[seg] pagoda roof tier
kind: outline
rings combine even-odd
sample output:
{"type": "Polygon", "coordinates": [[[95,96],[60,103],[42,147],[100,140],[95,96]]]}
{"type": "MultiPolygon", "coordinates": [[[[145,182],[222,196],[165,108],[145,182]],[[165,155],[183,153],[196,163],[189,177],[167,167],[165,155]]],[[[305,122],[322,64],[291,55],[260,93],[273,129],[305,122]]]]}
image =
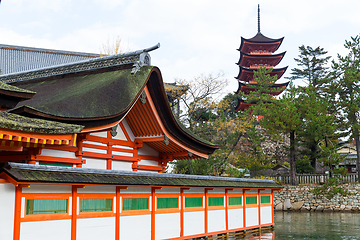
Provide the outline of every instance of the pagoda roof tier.
{"type": "MultiPolygon", "coordinates": [[[[239,67],[239,73],[237,77],[235,78],[238,79],[240,81],[249,82],[253,81],[253,77],[254,73],[257,69],[252,69],[240,66],[239,67]]],[[[289,67],[285,67],[281,68],[273,69],[272,72],[269,73],[269,75],[273,77],[273,76],[277,75],[277,79],[280,79],[287,69],[289,67]]]]}
{"type": "MultiPolygon", "coordinates": [[[[269,87],[270,92],[268,92],[269,95],[276,96],[282,93],[288,85],[290,83],[288,82],[284,83],[278,84],[273,84],[273,85],[269,87]]],[[[246,85],[240,82],[239,83],[239,87],[236,93],[238,94],[240,91],[246,94],[249,94],[254,91],[258,91],[257,90],[256,88],[252,88],[251,86],[255,86],[258,84],[248,84],[246,85]]]]}
{"type": "Polygon", "coordinates": [[[252,105],[254,104],[248,103],[244,102],[246,101],[240,100],[239,100],[238,104],[235,110],[238,111],[243,111],[247,109],[252,105]]]}
{"type": "Polygon", "coordinates": [[[260,33],[257,33],[253,38],[247,39],[241,37],[241,44],[238,50],[247,53],[249,53],[257,51],[264,51],[274,53],[280,46],[284,38],[284,37],[277,39],[275,39],[269,38],[260,33]]]}
{"type": "Polygon", "coordinates": [[[286,52],[284,52],[277,54],[270,55],[258,54],[249,54],[242,52],[240,52],[240,58],[238,63],[237,64],[244,67],[251,68],[256,68],[261,66],[268,67],[272,67],[278,65],[284,56],[286,52]]]}

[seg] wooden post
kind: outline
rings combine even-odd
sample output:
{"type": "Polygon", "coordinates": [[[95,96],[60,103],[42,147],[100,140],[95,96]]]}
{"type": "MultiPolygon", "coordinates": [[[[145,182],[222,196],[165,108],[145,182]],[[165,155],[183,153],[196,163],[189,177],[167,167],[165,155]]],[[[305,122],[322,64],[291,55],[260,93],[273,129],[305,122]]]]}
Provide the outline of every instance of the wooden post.
{"type": "MultiPolygon", "coordinates": [[[[14,229],[13,240],[20,240],[20,234],[21,216],[21,209],[22,187],[21,185],[15,187],[15,203],[14,222],[14,229]]],[[[24,210],[25,212],[25,209],[24,210]]]]}

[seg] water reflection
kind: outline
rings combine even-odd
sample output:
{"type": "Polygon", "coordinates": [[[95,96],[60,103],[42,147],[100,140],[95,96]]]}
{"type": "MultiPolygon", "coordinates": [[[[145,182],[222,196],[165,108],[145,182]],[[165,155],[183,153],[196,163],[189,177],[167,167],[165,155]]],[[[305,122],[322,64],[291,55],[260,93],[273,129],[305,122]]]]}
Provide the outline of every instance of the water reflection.
{"type": "Polygon", "coordinates": [[[313,212],[311,213],[289,212],[277,212],[275,215],[275,230],[276,240],[289,239],[318,239],[351,240],[360,239],[360,214],[356,213],[317,213],[313,212]]]}
{"type": "Polygon", "coordinates": [[[270,239],[281,240],[296,239],[294,240],[307,239],[330,240],[360,240],[360,213],[319,213],[311,212],[313,213],[293,212],[275,212],[275,232],[267,232],[255,235],[249,235],[231,239],[249,239],[253,240],[264,239],[268,240],[270,239]]]}
{"type": "Polygon", "coordinates": [[[250,240],[271,240],[275,239],[275,233],[273,232],[261,232],[263,233],[258,233],[246,234],[244,237],[244,235],[235,237],[231,237],[228,239],[233,240],[239,240],[243,239],[250,240]]]}

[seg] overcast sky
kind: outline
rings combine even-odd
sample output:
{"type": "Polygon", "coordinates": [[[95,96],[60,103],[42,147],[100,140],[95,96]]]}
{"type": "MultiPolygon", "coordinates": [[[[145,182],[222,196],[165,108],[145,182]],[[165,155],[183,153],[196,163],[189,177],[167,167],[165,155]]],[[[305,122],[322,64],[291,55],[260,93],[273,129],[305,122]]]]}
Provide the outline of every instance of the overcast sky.
{"type": "Polygon", "coordinates": [[[289,76],[290,69],[296,67],[294,59],[298,54],[298,47],[303,44],[314,47],[321,46],[335,57],[337,53],[345,54],[343,46],[345,40],[360,33],[360,0],[304,0],[300,1],[282,0],[221,0],[73,0],[2,0],[0,7],[0,43],[5,44],[95,53],[99,53],[103,43],[117,36],[121,37],[124,48],[132,50],[147,48],[160,42],[161,46],[158,50],[151,52],[152,64],[160,67],[165,82],[172,82],[177,78],[190,79],[201,74],[224,72],[230,84],[226,91],[236,91],[238,86],[235,78],[239,70],[235,64],[239,58],[238,48],[240,44],[240,37],[251,38],[257,33],[257,4],[260,3],[261,19],[261,32],[266,36],[272,38],[286,37],[277,53],[288,52],[277,67],[290,66],[285,76],[289,76]]]}

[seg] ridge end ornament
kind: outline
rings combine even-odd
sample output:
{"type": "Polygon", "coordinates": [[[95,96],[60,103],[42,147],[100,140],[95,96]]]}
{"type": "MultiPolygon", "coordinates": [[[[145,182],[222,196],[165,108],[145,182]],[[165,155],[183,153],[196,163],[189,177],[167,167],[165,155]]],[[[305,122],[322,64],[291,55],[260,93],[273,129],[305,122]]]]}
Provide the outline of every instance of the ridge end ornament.
{"type": "Polygon", "coordinates": [[[116,125],[112,127],[110,131],[111,136],[114,137],[117,135],[117,125],[116,125]]]}
{"type": "Polygon", "coordinates": [[[142,104],[145,104],[146,102],[146,93],[144,89],[141,94],[140,100],[142,104]]]}
{"type": "Polygon", "coordinates": [[[164,134],[164,143],[165,145],[169,145],[169,140],[168,136],[164,134]]]}

